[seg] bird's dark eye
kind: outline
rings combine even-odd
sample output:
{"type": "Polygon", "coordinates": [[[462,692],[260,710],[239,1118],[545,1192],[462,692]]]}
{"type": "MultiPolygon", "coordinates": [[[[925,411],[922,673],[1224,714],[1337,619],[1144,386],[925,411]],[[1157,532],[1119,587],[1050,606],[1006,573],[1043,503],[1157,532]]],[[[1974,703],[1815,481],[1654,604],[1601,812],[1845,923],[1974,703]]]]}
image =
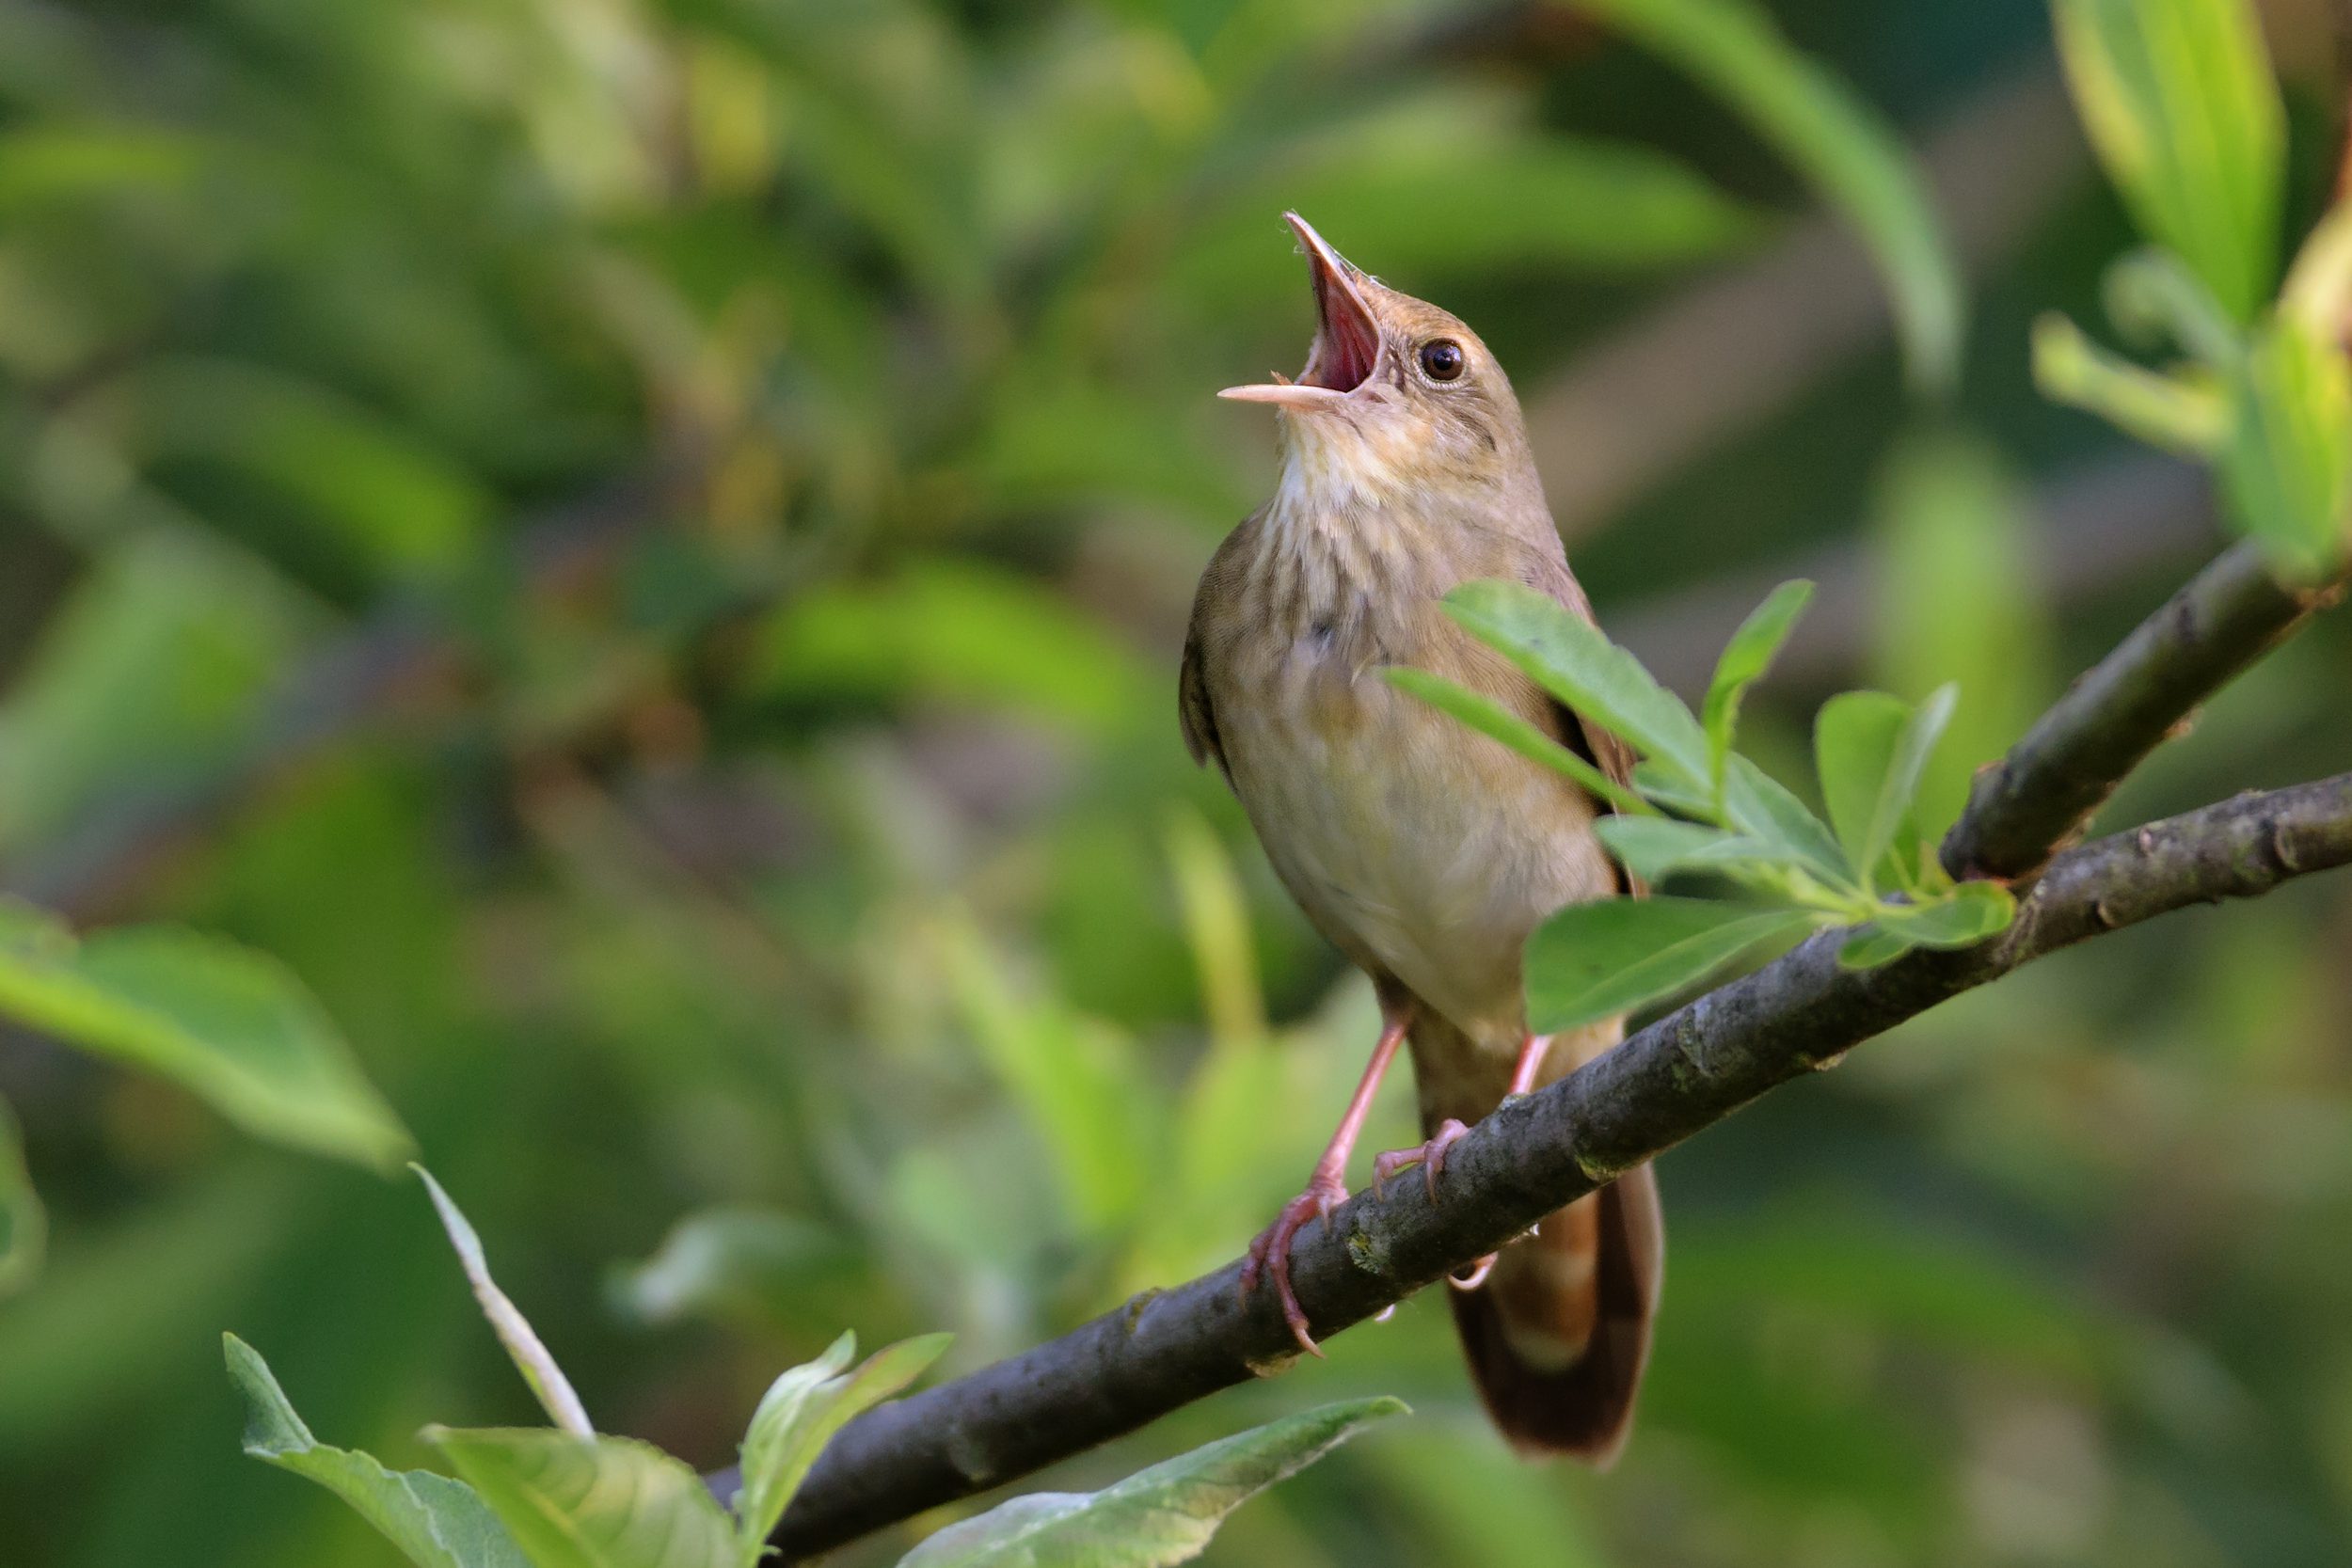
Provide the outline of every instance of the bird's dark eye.
{"type": "Polygon", "coordinates": [[[1464,352],[1459,344],[1450,340],[1438,339],[1423,344],[1419,351],[1419,362],[1425,374],[1435,381],[1449,382],[1460,377],[1466,362],[1464,352]]]}

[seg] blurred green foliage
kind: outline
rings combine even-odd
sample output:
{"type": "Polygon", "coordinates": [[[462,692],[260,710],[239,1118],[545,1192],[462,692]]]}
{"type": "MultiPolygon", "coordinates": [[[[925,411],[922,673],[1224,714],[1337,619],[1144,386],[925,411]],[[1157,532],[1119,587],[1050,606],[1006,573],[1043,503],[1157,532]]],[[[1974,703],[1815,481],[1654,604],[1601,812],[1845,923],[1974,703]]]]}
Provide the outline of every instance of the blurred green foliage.
{"type": "MultiPolygon", "coordinates": [[[[1772,9],[1794,51],[1910,140],[1960,148],[1958,180],[2047,191],[2005,218],[1947,216],[1976,290],[1950,397],[1915,402],[1880,309],[1804,289],[1808,186],[1697,81],[1549,8],[1243,0],[386,0],[328,9],[279,0],[0,0],[0,885],[89,925],[170,920],[273,954],[309,989],[479,1227],[599,1420],[707,1466],[726,1461],[769,1378],[853,1325],[871,1341],[950,1329],[950,1374],[1234,1254],[1306,1171],[1374,1034],[1372,1000],[1288,908],[1217,783],[1187,765],[1171,714],[1174,656],[1198,566],[1270,479],[1270,433],[1209,391],[1301,358],[1311,310],[1276,214],[1296,205],[1359,261],[1465,314],[1512,368],[1556,482],[1590,444],[1549,420],[1598,371],[1631,429],[1673,434],[1570,537],[1605,624],[1661,671],[1700,649],[1687,698],[1763,580],[1818,577],[1822,598],[1741,715],[1742,748],[1800,781],[1809,713],[1834,689],[1963,691],[1925,787],[1941,800],[2209,546],[2153,515],[2179,480],[2033,391],[2026,332],[2045,309],[2088,321],[2132,226],[2081,150],[2004,119],[2022,94],[2055,97],[2049,17],[2037,0],[1791,0],[1772,9]],[[1750,291],[1670,332],[1726,276],[1750,291]]],[[[1417,1408],[1236,1514],[1203,1560],[1234,1564],[2339,1564],[2352,1550],[2352,1072],[2345,892],[2318,879],[2261,905],[2139,929],[1966,999],[1663,1161],[1675,1250],[1640,1433],[1611,1477],[1521,1466],[1484,1428],[1435,1302],[1334,1341],[1332,1360],[1212,1401],[1042,1483],[1073,1491],[1327,1399],[1394,1392],[1417,1408]]],[[[260,1343],[317,1427],[403,1469],[430,1461],[420,1426],[532,1419],[405,1187],[250,1143],[182,1091],[8,1032],[0,1064],[51,1241],[42,1274],[0,1309],[0,1561],[383,1565],[389,1548],[323,1495],[237,1456],[219,1330],[260,1343]]],[[[2225,694],[2115,802],[2115,822],[2348,766],[2342,626],[2324,625],[2225,694]]],[[[2311,226],[2335,150],[2314,8],[2267,11],[2286,85],[2281,237],[2311,226]]],[[[1407,1141],[1401,1085],[1368,1135],[1407,1141]]]]}

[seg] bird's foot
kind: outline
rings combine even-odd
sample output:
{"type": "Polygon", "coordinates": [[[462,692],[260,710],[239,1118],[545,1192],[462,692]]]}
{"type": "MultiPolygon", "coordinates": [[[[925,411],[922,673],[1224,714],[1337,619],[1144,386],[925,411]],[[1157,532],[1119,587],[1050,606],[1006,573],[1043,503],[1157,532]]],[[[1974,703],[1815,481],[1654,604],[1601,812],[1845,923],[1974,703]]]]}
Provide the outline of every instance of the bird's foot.
{"type": "Polygon", "coordinates": [[[1343,1180],[1317,1172],[1304,1191],[1285,1204],[1273,1223],[1252,1242],[1241,1273],[1240,1291],[1246,1298],[1263,1275],[1271,1278],[1285,1320],[1302,1351],[1321,1358],[1323,1352],[1311,1335],[1308,1321],[1289,1278],[1289,1252],[1294,1236],[1311,1219],[1319,1219],[1328,1230],[1331,1212],[1348,1196],[1343,1180]]]}
{"type": "Polygon", "coordinates": [[[1427,1191],[1433,1201],[1437,1196],[1437,1180],[1442,1171],[1447,1152],[1452,1145],[1467,1134],[1468,1128],[1457,1119],[1447,1118],[1426,1142],[1417,1148],[1382,1152],[1375,1157],[1374,1183],[1375,1196],[1385,1201],[1385,1181],[1394,1174],[1417,1165],[1422,1168],[1427,1191]]]}

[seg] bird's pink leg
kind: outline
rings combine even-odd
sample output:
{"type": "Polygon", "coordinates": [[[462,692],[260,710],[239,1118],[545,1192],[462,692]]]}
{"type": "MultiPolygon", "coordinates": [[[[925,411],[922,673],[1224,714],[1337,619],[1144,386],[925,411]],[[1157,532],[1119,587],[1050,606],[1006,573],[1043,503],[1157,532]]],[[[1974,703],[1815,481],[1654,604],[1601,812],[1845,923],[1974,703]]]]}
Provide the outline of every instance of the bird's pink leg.
{"type": "Polygon", "coordinates": [[[1309,1331],[1309,1323],[1289,1280],[1289,1251],[1294,1237],[1311,1218],[1320,1219],[1327,1231],[1331,1211],[1346,1197],[1345,1167],[1376,1092],[1405,1036],[1410,1014],[1401,1010],[1384,1016],[1384,1029],[1338,1127],[1317,1163],[1304,1190],[1282,1208],[1274,1222],[1252,1242],[1241,1274],[1240,1290],[1245,1296],[1253,1290],[1262,1273],[1271,1276],[1288,1326],[1303,1351],[1320,1357],[1323,1354],[1309,1331]]]}
{"type": "MultiPolygon", "coordinates": [[[[1419,1164],[1423,1170],[1426,1189],[1433,1201],[1437,1196],[1437,1180],[1442,1171],[1447,1150],[1469,1131],[1458,1119],[1446,1118],[1421,1147],[1379,1153],[1375,1160],[1375,1195],[1385,1197],[1385,1182],[1390,1177],[1419,1164]]],[[[1518,1053],[1505,1099],[1522,1095],[1530,1091],[1549,1045],[1549,1036],[1529,1035],[1518,1053]]],[[[1448,1275],[1449,1283],[1461,1290],[1474,1290],[1483,1284],[1497,1257],[1490,1253],[1474,1263],[1467,1275],[1448,1275]]]]}

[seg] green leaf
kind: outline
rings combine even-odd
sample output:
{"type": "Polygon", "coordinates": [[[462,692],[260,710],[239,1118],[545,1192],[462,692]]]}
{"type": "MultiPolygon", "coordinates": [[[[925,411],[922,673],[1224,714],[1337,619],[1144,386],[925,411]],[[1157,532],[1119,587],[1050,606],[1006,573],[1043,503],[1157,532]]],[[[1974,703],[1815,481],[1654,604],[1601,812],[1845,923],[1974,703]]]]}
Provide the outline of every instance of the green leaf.
{"type": "Polygon", "coordinates": [[[1732,824],[1743,833],[1772,846],[1776,853],[1794,859],[1818,879],[1834,888],[1845,882],[1845,868],[1838,844],[1832,832],[1797,797],[1748,757],[1735,753],[1730,757],[1725,790],[1725,811],[1732,824]]]}
{"type": "Polygon", "coordinates": [[[1914,943],[1900,932],[1877,924],[1870,924],[1864,927],[1841,945],[1836,958],[1841,968],[1858,971],[1876,968],[1912,950],[1914,943]]]}
{"type": "Polygon", "coordinates": [[[1958,690],[1947,684],[1915,708],[1887,694],[1865,691],[1843,693],[1822,705],[1816,725],[1817,762],[1826,805],[1851,874],[1866,888],[1874,886],[1883,862],[1912,808],[1927,760],[1950,714],[1958,690]]]}
{"type": "Polygon", "coordinates": [[[19,914],[0,935],[0,1013],[97,1054],[159,1073],[183,1085],[247,1131],[282,1144],[386,1168],[410,1148],[406,1132],[360,1071],[330,1020],[292,973],[269,957],[216,939],[162,926],[117,928],[77,942],[61,925],[18,905],[19,914]]]}
{"type": "Polygon", "coordinates": [[[1811,596],[1815,585],[1803,578],[1782,583],[1740,625],[1720,657],[1702,707],[1702,723],[1709,743],[1712,784],[1719,800],[1724,792],[1727,758],[1732,749],[1739,707],[1746,689],[1767,671],[1811,596]]]}
{"type": "Polygon", "coordinates": [[[1644,817],[1614,816],[1597,819],[1594,829],[1613,856],[1637,879],[1653,882],[1693,861],[1699,854],[1723,844],[1743,842],[1739,836],[1714,827],[1659,816],[1644,817]]]}
{"type": "Polygon", "coordinates": [[[2347,508],[2352,501],[2352,380],[2344,353],[2296,317],[2280,314],[2257,330],[2233,397],[2233,419],[2219,464],[2222,486],[2237,527],[2262,544],[2282,569],[2309,578],[2328,576],[2344,556],[2347,508]]]}
{"type": "Polygon", "coordinates": [[[1583,0],[1583,7],[1696,77],[1743,116],[1846,216],[1863,237],[1890,290],[1912,380],[1928,390],[1947,388],[1956,374],[1965,309],[1957,267],[1941,242],[1941,226],[1914,165],[1893,131],[1844,84],[1789,45],[1765,10],[1744,0],[1583,0]]]}
{"type": "Polygon", "coordinates": [[[1556,913],[1530,937],[1525,957],[1530,1028],[1549,1034],[1617,1016],[1682,990],[1708,976],[1752,945],[1810,924],[1804,913],[1688,898],[1656,897],[1641,899],[1617,898],[1569,906],[1556,913]]]}
{"type": "Polygon", "coordinates": [[[1940,897],[1916,903],[1885,905],[1876,920],[1882,929],[1915,945],[1946,948],[1968,947],[2006,929],[2015,918],[2015,899],[2007,888],[1985,879],[1960,882],[1940,897]]]}
{"type": "Polygon", "coordinates": [[[222,1336],[229,1375],[246,1402],[245,1453],[310,1480],[334,1493],[396,1545],[418,1568],[525,1568],[526,1557],[483,1500],[463,1482],[425,1471],[390,1472],[370,1454],[319,1445],[286,1398],[262,1355],[232,1334],[222,1336]]]}
{"type": "Polygon", "coordinates": [[[534,1568],[730,1568],[737,1561],[731,1523],[693,1470],[650,1445],[626,1438],[583,1436],[537,1429],[451,1429],[426,1427],[423,1436],[437,1446],[506,1528],[534,1568]]]}
{"type": "Polygon", "coordinates": [[[2115,356],[2090,340],[2070,319],[2047,312],[2034,324],[2031,342],[2033,373],[2038,389],[2050,401],[2097,415],[2141,442],[2187,457],[2208,459],[2221,445],[2228,428],[2229,408],[2216,388],[2149,370],[2115,356]]]}
{"type": "Polygon", "coordinates": [[[1393,686],[1518,752],[1573,779],[1582,787],[1625,814],[1654,815],[1654,808],[1635,790],[1620,784],[1530,722],[1486,697],[1425,671],[1407,667],[1390,667],[1383,675],[1393,686]]]}
{"type": "Polygon", "coordinates": [[[2056,0],[2054,11],[2059,50],[2081,117],[2100,157],[2144,232],[2178,253],[2236,321],[2249,323],[2269,294],[2275,276],[2285,136],[2283,112],[2253,8],[2243,0],[2056,0]]]}
{"type": "Polygon", "coordinates": [[[899,1568],[1160,1568],[1196,1559],[1227,1515],[1255,1494],[1313,1463],[1372,1422],[1406,1411],[1402,1401],[1381,1398],[1327,1405],[1269,1423],[1148,1468],[1108,1488],[1090,1494],[1034,1494],[1010,1499],[987,1513],[941,1529],[900,1560],[899,1568]]]}
{"type": "Polygon", "coordinates": [[[1631,654],[1611,643],[1594,626],[1545,594],[1518,583],[1489,580],[1461,584],[1446,595],[1444,606],[1458,623],[1502,654],[1581,717],[1608,728],[1687,784],[1703,786],[1710,777],[1706,734],[1679,699],[1661,688],[1631,654]]]}
{"type": "Polygon", "coordinates": [[[855,1352],[854,1335],[844,1333],[820,1359],[780,1374],[756,1409],[740,1449],[742,1487],[736,1500],[739,1560],[745,1568],[755,1568],[765,1552],[765,1542],[826,1443],[851,1418],[906,1388],[943,1354],[953,1337],[938,1333],[904,1340],[879,1352],[852,1372],[837,1376],[855,1352]]]}
{"type": "Polygon", "coordinates": [[[491,1279],[478,1234],[437,1181],[421,1165],[410,1166],[425,1184],[485,1319],[535,1397],[557,1427],[580,1438],[593,1435],[593,1427],[570,1384],[528,1321],[491,1279]]]}
{"type": "Polygon", "coordinates": [[[1910,707],[1899,699],[1879,691],[1855,691],[1837,694],[1823,705],[1816,718],[1816,766],[1830,823],[1836,834],[1845,863],[1857,880],[1867,884],[1876,863],[1866,852],[1898,738],[1910,715],[1910,707]]]}
{"type": "Polygon", "coordinates": [[[8,1103],[0,1100],[0,1300],[23,1288],[40,1271],[45,1249],[46,1213],[24,1164],[20,1127],[8,1103]]]}

